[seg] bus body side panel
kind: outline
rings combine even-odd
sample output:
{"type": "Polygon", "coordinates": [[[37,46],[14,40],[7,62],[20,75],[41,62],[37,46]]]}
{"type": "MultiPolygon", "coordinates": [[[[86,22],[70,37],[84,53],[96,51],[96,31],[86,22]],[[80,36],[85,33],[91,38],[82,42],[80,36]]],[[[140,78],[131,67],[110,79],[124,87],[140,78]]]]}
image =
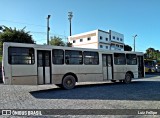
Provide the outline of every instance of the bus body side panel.
{"type": "Polygon", "coordinates": [[[101,64],[99,65],[85,65],[87,66],[81,65],[62,65],[64,66],[58,65],[52,65],[52,83],[55,84],[60,84],[62,83],[62,79],[65,74],[70,73],[70,72],[75,74],[77,76],[78,80],[78,82],[97,81],[103,81],[102,67],[101,64]]]}
{"type": "Polygon", "coordinates": [[[3,45],[3,52],[2,65],[2,69],[3,79],[3,83],[7,85],[11,85],[11,78],[12,80],[11,75],[11,65],[8,64],[8,45],[4,44],[3,45]]]}
{"type": "Polygon", "coordinates": [[[137,79],[138,77],[138,65],[127,65],[126,69],[127,67],[126,72],[130,72],[129,71],[133,73],[134,78],[137,79]]]}
{"type": "Polygon", "coordinates": [[[11,65],[12,67],[12,84],[15,85],[37,85],[37,55],[35,47],[34,49],[35,63],[30,65],[11,65]]]}
{"type": "Polygon", "coordinates": [[[9,64],[8,59],[9,61],[8,54],[8,48],[11,46],[6,44],[8,43],[4,43],[3,52],[3,65],[4,71],[3,73],[4,77],[3,75],[4,84],[11,85],[37,85],[37,76],[36,59],[36,55],[35,58],[35,64],[29,65],[21,65],[13,64],[9,64]]]}
{"type": "Polygon", "coordinates": [[[124,65],[114,65],[114,71],[113,69],[114,76],[114,80],[121,80],[125,78],[125,73],[126,75],[125,69],[126,71],[126,66],[124,65]]]}
{"type": "Polygon", "coordinates": [[[17,85],[37,85],[37,69],[35,65],[35,64],[33,65],[12,65],[12,84],[17,85]]]}
{"type": "Polygon", "coordinates": [[[114,65],[114,80],[121,80],[125,79],[125,76],[127,72],[132,72],[134,77],[134,78],[138,78],[138,66],[136,65],[114,65]]]}

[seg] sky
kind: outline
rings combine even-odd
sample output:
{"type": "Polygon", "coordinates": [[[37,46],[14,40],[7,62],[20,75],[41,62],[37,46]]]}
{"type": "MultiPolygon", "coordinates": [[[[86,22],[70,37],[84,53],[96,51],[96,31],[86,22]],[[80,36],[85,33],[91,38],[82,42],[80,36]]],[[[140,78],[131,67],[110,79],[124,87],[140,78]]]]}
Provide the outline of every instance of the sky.
{"type": "Polygon", "coordinates": [[[124,34],[124,43],[131,46],[133,49],[133,36],[137,34],[136,41],[136,51],[140,51],[145,52],[146,49],[150,47],[157,49],[155,50],[160,50],[160,36],[159,38],[160,30],[160,0],[0,0],[0,25],[4,25],[8,27],[20,29],[26,27],[25,31],[30,31],[30,33],[37,44],[43,44],[47,42],[47,16],[51,15],[49,22],[50,22],[50,36],[57,36],[61,37],[66,42],[69,35],[69,27],[68,12],[73,11],[72,26],[72,35],[86,32],[98,29],[106,31],[111,30],[124,34]]]}

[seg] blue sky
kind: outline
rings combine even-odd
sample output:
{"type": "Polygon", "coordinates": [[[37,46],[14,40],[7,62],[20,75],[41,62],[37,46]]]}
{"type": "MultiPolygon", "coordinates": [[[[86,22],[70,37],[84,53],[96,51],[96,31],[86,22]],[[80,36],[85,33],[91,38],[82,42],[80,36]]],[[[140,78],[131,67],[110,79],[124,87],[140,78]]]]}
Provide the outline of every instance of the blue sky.
{"type": "Polygon", "coordinates": [[[142,51],[144,52],[147,48],[152,47],[160,51],[160,42],[159,38],[160,30],[160,0],[12,0],[0,0],[0,25],[3,25],[14,28],[21,29],[26,26],[26,31],[30,31],[36,43],[41,44],[46,43],[46,32],[47,28],[46,27],[47,22],[46,18],[49,13],[51,15],[50,22],[50,36],[54,35],[59,36],[63,38],[67,37],[69,34],[69,29],[68,12],[71,11],[73,12],[72,25],[72,34],[76,34],[94,30],[99,29],[104,30],[108,30],[110,29],[117,32],[124,34],[125,39],[125,43],[133,47],[133,35],[137,34],[136,41],[136,51],[142,51]]]}

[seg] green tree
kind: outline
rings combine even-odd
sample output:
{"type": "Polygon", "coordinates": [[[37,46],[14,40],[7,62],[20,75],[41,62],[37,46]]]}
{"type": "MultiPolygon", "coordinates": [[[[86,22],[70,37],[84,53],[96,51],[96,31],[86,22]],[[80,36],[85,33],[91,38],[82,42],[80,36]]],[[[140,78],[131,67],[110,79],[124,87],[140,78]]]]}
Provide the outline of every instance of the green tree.
{"type": "Polygon", "coordinates": [[[55,37],[51,37],[50,44],[50,45],[59,46],[63,46],[72,47],[72,43],[69,42],[65,43],[62,39],[62,38],[54,36],[55,37]]]}
{"type": "Polygon", "coordinates": [[[150,48],[147,49],[145,53],[145,59],[153,59],[159,61],[160,61],[160,51],[150,47],[150,48]]]}
{"type": "Polygon", "coordinates": [[[11,27],[9,28],[5,26],[3,26],[3,30],[0,34],[0,41],[1,43],[6,42],[10,42],[25,43],[32,43],[33,45],[34,41],[32,38],[32,35],[28,34],[31,32],[26,32],[25,29],[27,27],[22,28],[24,29],[17,30],[16,28],[12,29],[11,27]]]}
{"type": "Polygon", "coordinates": [[[25,43],[29,43],[33,44],[34,42],[33,38],[32,40],[32,35],[28,34],[30,33],[25,31],[25,26],[24,28],[19,30],[15,28],[13,30],[10,26],[10,28],[5,26],[1,26],[0,31],[1,29],[0,36],[0,52],[2,52],[3,46],[3,42],[10,42],[25,43]]]}
{"type": "Polygon", "coordinates": [[[132,47],[128,45],[124,45],[124,51],[132,51],[132,47]]]}
{"type": "Polygon", "coordinates": [[[51,37],[51,39],[49,43],[51,44],[49,45],[60,46],[65,46],[65,44],[60,37],[53,36],[55,37],[51,37]]]}
{"type": "Polygon", "coordinates": [[[146,51],[146,54],[148,59],[154,59],[155,57],[155,51],[156,53],[155,49],[150,47],[150,49],[149,47],[146,51]]]}
{"type": "Polygon", "coordinates": [[[72,43],[68,42],[66,44],[67,47],[72,47],[72,43]]]}

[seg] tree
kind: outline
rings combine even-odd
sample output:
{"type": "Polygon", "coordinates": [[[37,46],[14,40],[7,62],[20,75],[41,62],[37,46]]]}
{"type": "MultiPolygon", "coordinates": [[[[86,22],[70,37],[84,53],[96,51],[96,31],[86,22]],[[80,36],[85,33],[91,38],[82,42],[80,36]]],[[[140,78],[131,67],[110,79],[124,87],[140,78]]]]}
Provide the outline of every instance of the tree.
{"type": "Polygon", "coordinates": [[[16,28],[12,29],[11,27],[9,28],[5,26],[1,26],[0,31],[1,29],[0,36],[0,53],[2,53],[3,46],[3,42],[10,42],[25,43],[29,43],[33,44],[34,42],[33,38],[32,40],[32,35],[28,34],[30,33],[25,31],[25,26],[23,29],[17,30],[16,28]]]}
{"type": "Polygon", "coordinates": [[[65,46],[65,44],[60,37],[53,36],[55,37],[51,37],[51,39],[49,43],[51,44],[49,45],[60,46],[65,46]]]}
{"type": "Polygon", "coordinates": [[[132,51],[132,47],[128,45],[124,45],[124,51],[132,51]]]}
{"type": "Polygon", "coordinates": [[[155,49],[150,47],[150,48],[147,49],[145,53],[145,58],[148,59],[160,60],[160,54],[159,50],[155,50],[155,49]]]}
{"type": "Polygon", "coordinates": [[[62,38],[54,36],[55,37],[51,37],[50,45],[59,46],[63,46],[72,47],[72,43],[69,42],[65,43],[63,42],[62,38]]]}
{"type": "Polygon", "coordinates": [[[3,26],[3,30],[0,34],[0,41],[1,43],[6,42],[10,42],[25,43],[29,43],[33,44],[34,42],[33,38],[32,40],[32,35],[30,35],[28,31],[27,33],[25,30],[26,27],[22,28],[24,29],[17,30],[16,28],[12,29],[11,27],[9,28],[5,26],[3,26]]]}
{"type": "Polygon", "coordinates": [[[72,47],[72,43],[68,42],[66,44],[67,47],[72,47]]]}

